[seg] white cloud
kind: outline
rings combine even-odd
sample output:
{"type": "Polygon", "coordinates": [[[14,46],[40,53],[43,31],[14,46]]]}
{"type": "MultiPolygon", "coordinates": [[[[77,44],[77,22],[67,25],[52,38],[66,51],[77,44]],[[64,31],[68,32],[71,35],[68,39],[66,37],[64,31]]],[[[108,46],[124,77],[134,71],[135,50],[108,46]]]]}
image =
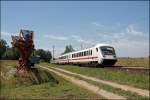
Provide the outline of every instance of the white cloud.
{"type": "Polygon", "coordinates": [[[10,36],[11,34],[7,32],[1,32],[2,36],[10,36]]]}
{"type": "Polygon", "coordinates": [[[79,36],[75,35],[72,35],[70,36],[78,42],[88,44],[92,44],[92,41],[88,40],[85,40],[79,36]]]}
{"type": "Polygon", "coordinates": [[[101,40],[105,40],[105,44],[106,43],[110,44],[114,46],[116,50],[116,54],[120,57],[120,56],[125,57],[145,57],[149,55],[149,43],[147,39],[146,40],[146,37],[144,41],[142,40],[144,37],[142,37],[146,35],[142,32],[137,31],[135,27],[134,26],[130,24],[128,27],[123,30],[119,31],[121,32],[116,32],[108,34],[99,34],[99,35],[101,39],[101,40]],[[136,36],[141,36],[140,39],[141,37],[141,41],[139,41],[139,39],[140,38],[136,36]]]}
{"type": "Polygon", "coordinates": [[[145,33],[141,32],[140,32],[134,29],[136,28],[132,25],[129,25],[127,28],[127,33],[132,35],[139,36],[143,35],[145,33]]]}
{"type": "Polygon", "coordinates": [[[92,22],[92,26],[93,25],[97,27],[103,27],[105,26],[101,24],[96,22],[92,22]]]}
{"type": "Polygon", "coordinates": [[[19,33],[15,33],[11,32],[13,33],[9,32],[1,32],[2,37],[3,36],[7,36],[16,35],[19,33]]]}
{"type": "Polygon", "coordinates": [[[63,41],[68,40],[68,37],[61,36],[57,36],[48,34],[44,34],[46,35],[42,35],[46,38],[48,38],[56,40],[62,40],[63,41]]]}

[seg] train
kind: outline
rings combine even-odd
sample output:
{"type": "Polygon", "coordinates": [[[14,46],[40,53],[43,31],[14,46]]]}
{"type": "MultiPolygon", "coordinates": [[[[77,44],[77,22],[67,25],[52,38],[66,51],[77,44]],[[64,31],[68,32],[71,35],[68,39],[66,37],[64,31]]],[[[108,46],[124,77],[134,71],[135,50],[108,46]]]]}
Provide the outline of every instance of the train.
{"type": "Polygon", "coordinates": [[[107,66],[107,65],[112,66],[117,62],[117,58],[114,47],[109,44],[103,44],[99,43],[92,47],[80,50],[67,53],[61,55],[53,61],[53,63],[58,64],[76,64],[80,65],[85,64],[102,65],[107,66]]]}

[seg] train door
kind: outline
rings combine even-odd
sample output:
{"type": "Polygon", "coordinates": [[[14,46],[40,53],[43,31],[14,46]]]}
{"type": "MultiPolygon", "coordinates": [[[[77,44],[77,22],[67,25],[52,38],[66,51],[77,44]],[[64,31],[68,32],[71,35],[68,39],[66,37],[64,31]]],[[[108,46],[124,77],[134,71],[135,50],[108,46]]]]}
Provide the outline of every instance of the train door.
{"type": "Polygon", "coordinates": [[[99,64],[101,63],[103,59],[102,60],[103,57],[100,49],[98,48],[100,47],[96,47],[95,49],[96,53],[95,53],[97,57],[97,60],[99,64]]]}

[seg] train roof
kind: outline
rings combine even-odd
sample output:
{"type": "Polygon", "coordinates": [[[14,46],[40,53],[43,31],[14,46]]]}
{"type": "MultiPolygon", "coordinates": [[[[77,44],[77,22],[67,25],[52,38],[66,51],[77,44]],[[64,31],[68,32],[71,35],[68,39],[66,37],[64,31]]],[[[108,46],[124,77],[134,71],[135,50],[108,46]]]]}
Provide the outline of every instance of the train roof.
{"type": "Polygon", "coordinates": [[[100,43],[98,44],[96,44],[95,47],[107,46],[111,46],[112,47],[110,44],[100,43]]]}

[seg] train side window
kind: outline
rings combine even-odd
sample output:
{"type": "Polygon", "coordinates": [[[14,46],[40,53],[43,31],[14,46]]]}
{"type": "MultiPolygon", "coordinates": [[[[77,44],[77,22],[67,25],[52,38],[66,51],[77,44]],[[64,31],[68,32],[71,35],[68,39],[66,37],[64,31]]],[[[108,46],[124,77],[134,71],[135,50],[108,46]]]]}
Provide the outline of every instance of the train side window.
{"type": "Polygon", "coordinates": [[[91,51],[91,56],[92,54],[92,49],[91,51]]]}
{"type": "Polygon", "coordinates": [[[84,56],[86,56],[86,51],[84,51],[84,56]]]}
{"type": "Polygon", "coordinates": [[[88,56],[88,51],[86,51],[86,55],[88,56]]]}
{"type": "Polygon", "coordinates": [[[97,53],[98,52],[98,48],[96,48],[97,53]]]}

